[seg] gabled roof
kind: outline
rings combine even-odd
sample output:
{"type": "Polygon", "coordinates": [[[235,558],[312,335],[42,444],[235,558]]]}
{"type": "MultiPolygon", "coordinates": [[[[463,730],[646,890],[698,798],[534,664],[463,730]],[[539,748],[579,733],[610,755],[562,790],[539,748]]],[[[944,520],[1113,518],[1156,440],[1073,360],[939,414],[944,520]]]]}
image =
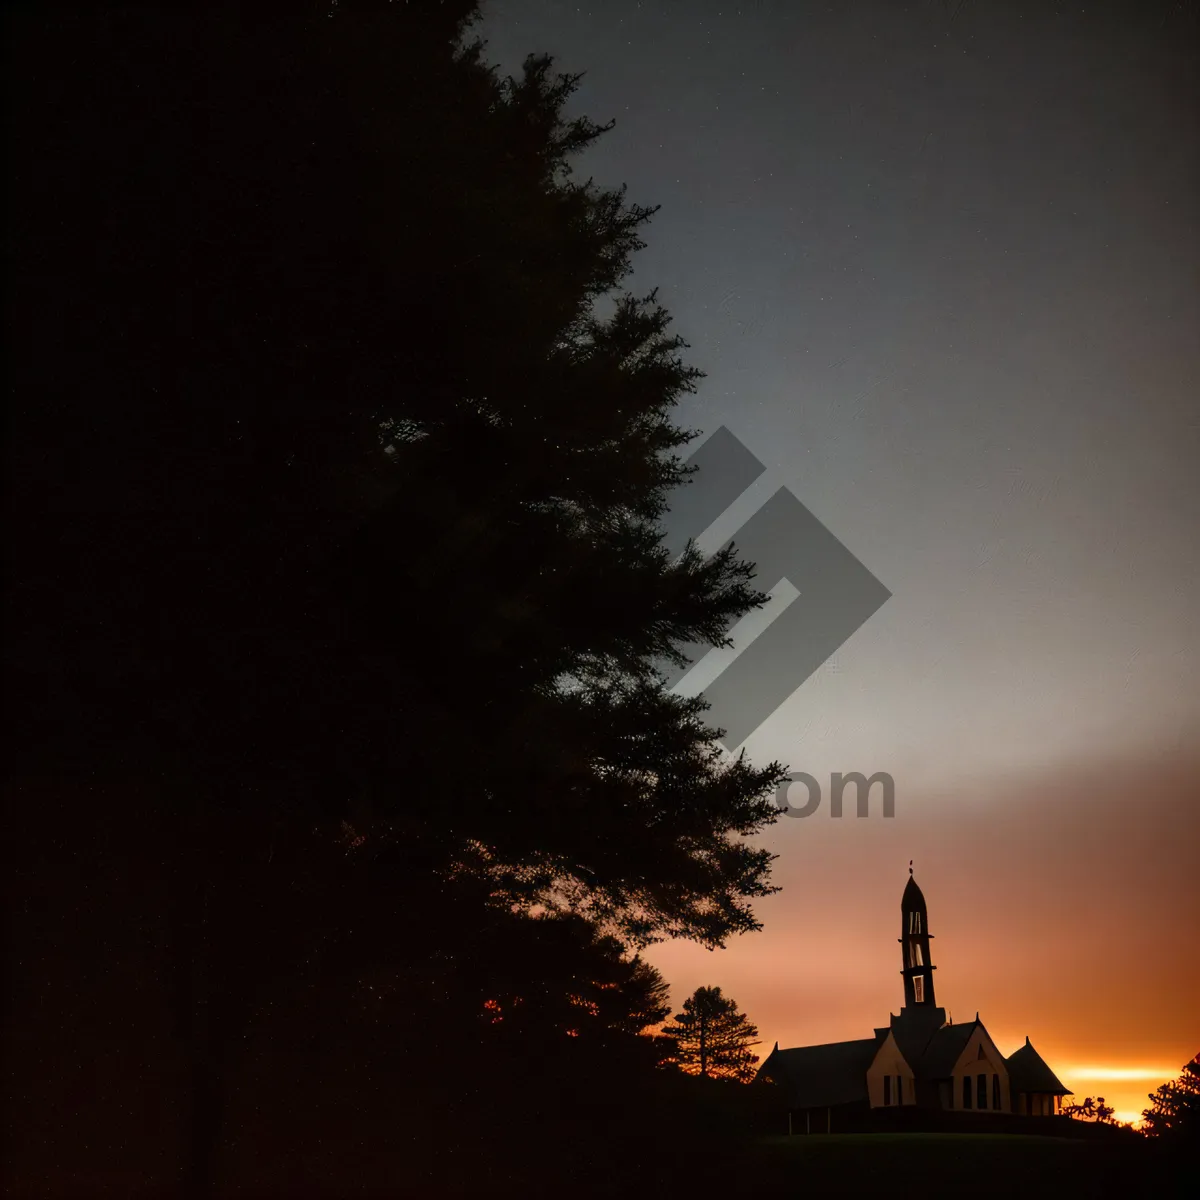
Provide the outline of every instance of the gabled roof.
{"type": "Polygon", "coordinates": [[[956,1064],[964,1051],[972,1035],[982,1023],[976,1020],[957,1025],[946,1025],[936,1031],[927,1044],[920,1058],[913,1064],[915,1073],[920,1077],[932,1080],[950,1077],[956,1064]]]}
{"type": "Polygon", "coordinates": [[[1036,1092],[1063,1095],[1074,1095],[1063,1086],[1051,1069],[1032,1046],[1027,1036],[1025,1044],[1005,1060],[1010,1075],[1010,1087],[1013,1092],[1036,1092]]]}
{"type": "Polygon", "coordinates": [[[792,1106],[796,1108],[830,1107],[867,1099],[867,1072],[883,1039],[874,1038],[773,1051],[761,1067],[758,1077],[770,1079],[785,1088],[792,1106]]]}

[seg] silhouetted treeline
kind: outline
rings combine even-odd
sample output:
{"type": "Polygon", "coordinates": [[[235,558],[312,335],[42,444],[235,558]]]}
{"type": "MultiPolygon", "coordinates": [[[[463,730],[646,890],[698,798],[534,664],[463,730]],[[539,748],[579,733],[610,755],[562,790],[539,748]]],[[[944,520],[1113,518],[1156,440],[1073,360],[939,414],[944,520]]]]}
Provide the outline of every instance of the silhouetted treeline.
{"type": "Polygon", "coordinates": [[[249,1179],[293,1195],[302,1184],[342,1194],[408,1174],[426,1190],[529,1185],[531,1161],[581,1164],[622,1138],[629,1172],[657,1160],[666,1128],[701,1129],[646,1029],[663,1017],[661,980],[630,954],[655,935],[715,943],[756,925],[750,903],[767,890],[768,855],[741,840],[771,820],[779,766],[722,765],[699,703],[663,694],[652,665],[689,640],[715,640],[757,600],[747,566],[728,555],[670,563],[654,524],[680,472],[671,406],[696,380],[654,299],[622,298],[603,320],[591,306],[622,283],[650,211],[569,176],[568,161],[603,129],[562,115],[573,86],[540,58],[505,83],[470,38],[471,2],[344,2],[290,6],[28,4],[7,11],[8,162],[6,639],[9,952],[6,1034],[16,1175],[55,1190],[156,1187],[203,1196],[249,1179]]]}

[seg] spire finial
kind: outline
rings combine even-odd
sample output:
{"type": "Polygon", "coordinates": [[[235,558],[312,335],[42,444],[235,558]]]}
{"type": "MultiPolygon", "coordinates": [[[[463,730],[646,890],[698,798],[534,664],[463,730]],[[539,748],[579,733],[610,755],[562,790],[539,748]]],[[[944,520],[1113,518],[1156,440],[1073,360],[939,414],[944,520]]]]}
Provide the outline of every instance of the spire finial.
{"type": "Polygon", "coordinates": [[[909,872],[910,876],[914,875],[913,874],[913,860],[910,859],[909,872]]]}

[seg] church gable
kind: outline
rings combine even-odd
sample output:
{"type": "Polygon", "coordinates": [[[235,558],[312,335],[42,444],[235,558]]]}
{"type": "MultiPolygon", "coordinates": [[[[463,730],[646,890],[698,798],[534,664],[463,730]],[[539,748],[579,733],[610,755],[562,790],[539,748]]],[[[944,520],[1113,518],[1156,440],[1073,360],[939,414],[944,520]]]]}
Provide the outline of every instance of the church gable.
{"type": "Polygon", "coordinates": [[[983,1069],[1007,1071],[1004,1057],[999,1051],[983,1024],[977,1020],[969,1037],[954,1066],[956,1074],[961,1070],[983,1069]]]}
{"type": "Polygon", "coordinates": [[[914,1071],[901,1051],[893,1031],[889,1029],[881,1043],[867,1071],[867,1090],[870,1107],[875,1108],[915,1104],[916,1098],[914,1071]]]}
{"type": "Polygon", "coordinates": [[[952,1108],[976,1111],[1011,1111],[1009,1076],[1005,1060],[981,1022],[977,1020],[953,1067],[949,1097],[952,1108]]]}

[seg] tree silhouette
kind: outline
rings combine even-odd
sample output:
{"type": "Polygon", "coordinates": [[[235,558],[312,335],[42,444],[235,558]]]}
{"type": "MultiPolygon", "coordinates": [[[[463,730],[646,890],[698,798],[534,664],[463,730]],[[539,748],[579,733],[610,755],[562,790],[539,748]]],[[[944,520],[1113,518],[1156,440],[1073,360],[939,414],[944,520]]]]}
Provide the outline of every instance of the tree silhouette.
{"type": "Polygon", "coordinates": [[[302,4],[293,18],[248,14],[231,37],[228,10],[188,4],[121,17],[68,5],[35,64],[68,95],[19,130],[18,151],[52,165],[25,178],[16,256],[18,383],[10,452],[20,517],[13,527],[15,670],[26,692],[21,753],[130,760],[153,748],[158,768],[205,780],[203,805],[238,812],[238,827],[266,847],[278,820],[394,830],[443,865],[484,846],[479,868],[544,903],[569,892],[635,939],[689,935],[711,944],[756,925],[748,901],[764,893],[769,856],[742,839],[776,817],[768,794],[781,769],[722,763],[699,703],[665,692],[655,666],[690,640],[721,642],[730,623],[762,599],[734,554],[670,561],[655,524],[683,470],[674,454],[691,436],[670,422],[672,406],[697,380],[655,299],[619,294],[607,319],[593,309],[627,274],[650,210],[571,178],[569,160],[607,128],[562,116],[577,81],[531,57],[520,79],[499,80],[475,44],[454,50],[473,5],[302,4]],[[467,785],[453,770],[464,745],[485,769],[467,785]],[[136,143],[145,169],[130,172],[123,149],[136,143]],[[119,47],[119,72],[92,50],[119,47]],[[48,64],[75,61],[70,79],[48,64]]]}
{"type": "Polygon", "coordinates": [[[1149,1136],[1180,1145],[1194,1147],[1200,1145],[1200,1054],[1184,1066],[1179,1078],[1159,1087],[1149,1098],[1152,1103],[1143,1113],[1143,1130],[1149,1136]]]}
{"type": "MultiPolygon", "coordinates": [[[[482,956],[449,969],[446,957],[494,929],[494,912],[573,915],[629,947],[676,935],[714,945],[757,926],[751,902],[768,891],[769,854],[745,841],[778,815],[770,797],[783,768],[723,761],[700,702],[666,693],[655,666],[690,641],[721,643],[731,622],[762,600],[734,553],[670,561],[656,527],[690,433],[671,424],[672,407],[698,380],[655,297],[618,293],[652,211],[570,176],[570,160],[608,128],[563,116],[576,83],[538,56],[505,81],[464,38],[478,12],[471,0],[311,2],[276,11],[192,3],[124,8],[49,2],[10,18],[10,246],[6,672],[22,703],[7,730],[10,768],[24,790],[10,844],[54,847],[17,865],[14,888],[56,898],[62,927],[118,1015],[159,988],[168,999],[190,1093],[187,1190],[211,1192],[224,1102],[241,1047],[281,1011],[374,974],[404,969],[410,1030],[442,1020],[451,979],[458,1005],[492,1000],[482,956]],[[112,969],[114,937],[127,941],[128,979],[112,969]]],[[[621,1008],[648,980],[618,977],[621,1002],[606,1035],[641,1018],[621,1008]]],[[[516,991],[524,999],[565,946],[556,942],[516,991]]],[[[541,1037],[560,1020],[562,990],[545,999],[541,1037]]],[[[500,945],[564,928],[532,922],[500,945]]],[[[39,1005],[80,1003],[68,985],[39,1005]]],[[[467,1060],[474,1048],[448,1037],[445,1053],[467,1060]]],[[[592,949],[619,976],[632,961],[592,949]]]]}
{"type": "Polygon", "coordinates": [[[1093,1098],[1089,1096],[1080,1102],[1064,1104],[1061,1110],[1061,1114],[1072,1118],[1096,1122],[1102,1124],[1113,1123],[1114,1109],[1107,1105],[1103,1097],[1093,1098]]]}
{"type": "Polygon", "coordinates": [[[757,1044],[758,1030],[732,999],[725,997],[719,987],[700,987],[684,1003],[682,1009],[661,1031],[678,1045],[673,1058],[685,1071],[709,1078],[723,1078],[749,1082],[754,1076],[757,1059],[750,1048],[757,1044]]]}

